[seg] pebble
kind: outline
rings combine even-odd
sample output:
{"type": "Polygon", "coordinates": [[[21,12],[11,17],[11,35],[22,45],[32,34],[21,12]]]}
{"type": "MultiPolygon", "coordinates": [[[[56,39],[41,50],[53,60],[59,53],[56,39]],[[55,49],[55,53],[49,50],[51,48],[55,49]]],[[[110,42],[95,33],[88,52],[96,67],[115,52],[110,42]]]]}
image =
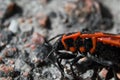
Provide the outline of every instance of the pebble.
{"type": "Polygon", "coordinates": [[[2,71],[7,74],[8,73],[13,71],[13,67],[8,66],[4,65],[0,65],[0,71],[2,71]]]}
{"type": "Polygon", "coordinates": [[[5,49],[3,53],[4,53],[4,56],[9,57],[14,57],[14,56],[16,53],[17,49],[15,48],[10,48],[12,47],[5,49]]]}
{"type": "Polygon", "coordinates": [[[6,77],[8,78],[4,77],[1,77],[0,80],[13,80],[12,77],[6,77]]]}
{"type": "Polygon", "coordinates": [[[15,63],[15,69],[19,71],[21,71],[30,72],[32,68],[26,63],[23,61],[18,59],[15,63]]]}
{"type": "Polygon", "coordinates": [[[120,80],[120,73],[117,73],[117,76],[120,80]]]}
{"type": "Polygon", "coordinates": [[[40,34],[36,32],[34,32],[32,36],[32,43],[39,44],[45,43],[44,42],[44,37],[40,34]]]}
{"type": "Polygon", "coordinates": [[[8,29],[14,33],[17,33],[19,29],[18,30],[19,26],[18,28],[18,22],[16,20],[12,20],[10,24],[8,29]]]}
{"type": "Polygon", "coordinates": [[[31,44],[30,46],[31,50],[35,50],[37,46],[35,44],[31,44]]]}
{"type": "Polygon", "coordinates": [[[28,32],[32,31],[33,27],[33,25],[32,25],[28,22],[23,22],[25,23],[21,23],[20,22],[19,27],[22,33],[28,32]]]}
{"type": "Polygon", "coordinates": [[[48,3],[50,0],[40,0],[41,4],[45,4],[44,5],[48,3]]]}
{"type": "Polygon", "coordinates": [[[24,77],[28,77],[29,73],[27,72],[23,72],[23,75],[24,77]]]}
{"type": "Polygon", "coordinates": [[[4,14],[3,15],[2,19],[2,23],[4,23],[6,19],[7,19],[17,14],[20,14],[21,15],[23,11],[21,7],[17,4],[13,2],[10,2],[7,7],[7,9],[6,9],[4,14]]]}
{"type": "Polygon", "coordinates": [[[108,72],[108,70],[104,68],[100,71],[99,76],[104,79],[105,79],[106,76],[108,72]]]}
{"type": "Polygon", "coordinates": [[[42,14],[38,14],[37,19],[38,17],[38,22],[41,27],[50,29],[51,27],[51,23],[50,19],[47,15],[40,13],[42,14]]]}
{"type": "Polygon", "coordinates": [[[77,8],[76,4],[72,3],[68,2],[70,3],[66,3],[64,8],[66,12],[69,16],[71,16],[73,11],[76,9],[74,8],[77,8]]]}
{"type": "Polygon", "coordinates": [[[87,72],[83,74],[82,75],[84,79],[90,77],[92,77],[93,73],[93,70],[87,70],[87,72]]]}

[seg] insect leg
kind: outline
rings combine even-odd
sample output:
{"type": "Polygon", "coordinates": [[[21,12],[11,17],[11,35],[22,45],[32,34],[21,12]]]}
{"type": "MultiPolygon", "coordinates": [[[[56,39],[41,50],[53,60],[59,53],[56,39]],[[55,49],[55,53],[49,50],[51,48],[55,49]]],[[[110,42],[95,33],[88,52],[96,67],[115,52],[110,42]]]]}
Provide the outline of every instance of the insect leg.
{"type": "Polygon", "coordinates": [[[117,74],[114,67],[112,68],[113,72],[113,75],[115,80],[119,80],[117,76],[117,74]]]}
{"type": "Polygon", "coordinates": [[[57,63],[59,67],[61,70],[61,72],[64,72],[63,66],[61,64],[62,58],[61,60],[58,56],[57,61],[57,63]]]}
{"type": "Polygon", "coordinates": [[[101,67],[97,66],[93,69],[94,72],[91,78],[92,80],[96,80],[96,78],[99,80],[101,80],[98,74],[100,68],[101,67]]]}
{"type": "Polygon", "coordinates": [[[81,56],[79,56],[75,58],[74,59],[71,63],[70,65],[73,76],[76,77],[76,75],[74,71],[73,66],[75,64],[82,58],[84,57],[80,55],[81,56]]]}
{"type": "Polygon", "coordinates": [[[62,59],[72,59],[76,57],[76,55],[65,52],[57,52],[58,56],[57,61],[58,64],[62,69],[61,64],[62,59]]]}
{"type": "Polygon", "coordinates": [[[61,74],[63,78],[65,74],[64,73],[59,66],[54,63],[54,61],[49,58],[48,59],[54,66],[58,68],[58,69],[61,73],[61,74]]]}
{"type": "Polygon", "coordinates": [[[61,72],[64,73],[64,68],[62,64],[61,63],[62,59],[71,59],[76,57],[76,55],[65,52],[58,52],[55,54],[58,54],[57,57],[58,55],[57,60],[57,64],[59,67],[61,72]]]}
{"type": "Polygon", "coordinates": [[[108,72],[105,79],[106,80],[108,80],[112,78],[113,76],[113,72],[111,67],[109,70],[108,68],[108,72]]]}

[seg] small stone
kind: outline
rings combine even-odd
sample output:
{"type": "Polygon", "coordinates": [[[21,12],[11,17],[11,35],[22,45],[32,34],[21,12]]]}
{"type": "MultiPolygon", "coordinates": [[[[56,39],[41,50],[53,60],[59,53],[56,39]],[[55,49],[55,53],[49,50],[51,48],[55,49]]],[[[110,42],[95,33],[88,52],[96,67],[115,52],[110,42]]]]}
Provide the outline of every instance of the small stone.
{"type": "Polygon", "coordinates": [[[15,62],[15,68],[16,70],[20,70],[21,68],[25,63],[23,60],[19,59],[18,58],[15,62]]]}
{"type": "Polygon", "coordinates": [[[9,62],[10,64],[14,64],[15,63],[14,60],[10,60],[9,62]]]}
{"type": "Polygon", "coordinates": [[[53,78],[56,79],[57,78],[56,75],[53,75],[53,78]]]}
{"type": "Polygon", "coordinates": [[[35,58],[32,60],[36,63],[40,62],[41,61],[42,63],[42,60],[37,59],[39,58],[35,58]]]}
{"type": "Polygon", "coordinates": [[[15,15],[16,14],[20,14],[21,15],[23,11],[21,7],[17,4],[13,2],[11,2],[7,7],[7,8],[2,18],[2,23],[4,23],[6,19],[7,19],[15,15]]]}
{"type": "Polygon", "coordinates": [[[107,71],[104,67],[100,72],[99,74],[101,78],[105,78],[108,72],[108,69],[107,71]]]}
{"type": "Polygon", "coordinates": [[[51,28],[51,22],[49,16],[46,15],[42,13],[41,13],[37,15],[39,25],[44,28],[52,29],[51,28]]]}
{"type": "Polygon", "coordinates": [[[120,80],[120,73],[117,73],[117,76],[120,80]]]}
{"type": "Polygon", "coordinates": [[[32,68],[27,64],[25,63],[20,69],[23,71],[30,72],[32,68]]]}
{"type": "Polygon", "coordinates": [[[6,44],[7,43],[0,42],[0,46],[5,46],[6,44]]]}
{"type": "Polygon", "coordinates": [[[8,79],[4,77],[0,77],[0,80],[6,80],[8,79]]]}
{"type": "Polygon", "coordinates": [[[23,75],[24,77],[28,77],[29,73],[27,72],[23,72],[23,75]]]}
{"type": "Polygon", "coordinates": [[[18,49],[13,47],[12,49],[11,47],[6,49],[5,48],[4,55],[6,57],[13,57],[15,54],[17,50],[18,49]]]}
{"type": "Polygon", "coordinates": [[[22,70],[20,71],[30,72],[32,68],[30,67],[32,66],[30,66],[21,59],[17,59],[15,63],[15,69],[19,71],[22,70]]]}
{"type": "Polygon", "coordinates": [[[17,50],[17,48],[14,47],[10,49],[13,51],[14,52],[18,51],[17,50]]]}
{"type": "Polygon", "coordinates": [[[45,4],[44,5],[48,3],[50,1],[48,0],[40,0],[41,4],[45,4]]]}
{"type": "MultiPolygon", "coordinates": [[[[92,77],[94,72],[93,70],[87,70],[86,73],[82,74],[84,79],[89,77],[92,77]]],[[[87,79],[87,80],[88,80],[89,79],[87,79]]]]}
{"type": "Polygon", "coordinates": [[[0,62],[1,62],[3,58],[2,57],[1,55],[0,57],[0,62]]]}
{"type": "Polygon", "coordinates": [[[43,18],[39,19],[39,24],[44,27],[45,27],[47,19],[47,17],[41,17],[43,18]]]}
{"type": "Polygon", "coordinates": [[[26,48],[31,46],[31,44],[29,43],[27,43],[23,46],[26,48]]]}
{"type": "Polygon", "coordinates": [[[35,44],[31,44],[30,47],[32,50],[35,50],[36,46],[35,44]]]}
{"type": "Polygon", "coordinates": [[[3,35],[0,33],[0,37],[1,39],[3,35]]]}
{"type": "Polygon", "coordinates": [[[93,7],[93,0],[85,0],[85,9],[87,12],[91,12],[91,8],[93,7]]]}
{"type": "Polygon", "coordinates": [[[36,32],[34,32],[32,36],[32,43],[39,44],[45,43],[44,42],[44,37],[38,33],[36,32]]]}
{"type": "Polygon", "coordinates": [[[33,20],[32,22],[32,18],[29,18],[28,21],[28,23],[32,24],[33,20]]]}
{"type": "Polygon", "coordinates": [[[6,74],[12,71],[13,71],[13,67],[4,65],[2,65],[4,64],[0,65],[0,71],[2,71],[6,73],[6,74]]]}
{"type": "Polygon", "coordinates": [[[4,56],[7,56],[8,54],[8,50],[5,50],[4,52],[4,56]]]}
{"type": "Polygon", "coordinates": [[[11,41],[14,35],[14,33],[8,30],[2,30],[0,33],[2,34],[2,38],[0,40],[3,42],[1,43],[5,43],[6,45],[6,43],[11,41]]]}
{"type": "Polygon", "coordinates": [[[85,22],[85,18],[79,18],[79,20],[77,20],[81,23],[84,23],[85,22]]]}
{"type": "Polygon", "coordinates": [[[82,62],[88,60],[86,59],[88,58],[84,57],[80,59],[79,62],[82,62]]]}
{"type": "Polygon", "coordinates": [[[33,31],[33,27],[30,23],[29,25],[29,22],[23,22],[25,23],[21,23],[19,26],[20,30],[22,33],[23,35],[24,33],[24,35],[28,33],[28,34],[32,32],[33,31]]]}
{"type": "Polygon", "coordinates": [[[16,20],[12,20],[8,29],[14,33],[17,33],[19,29],[18,28],[18,22],[16,20]]]}
{"type": "Polygon", "coordinates": [[[56,18],[57,16],[58,15],[54,12],[52,10],[49,14],[49,17],[52,18],[56,18]]]}
{"type": "Polygon", "coordinates": [[[76,4],[72,3],[66,3],[64,8],[66,13],[69,15],[71,15],[71,14],[76,7],[77,7],[76,4]]]}
{"type": "Polygon", "coordinates": [[[0,80],[13,80],[13,78],[11,77],[0,77],[0,80]]]}
{"type": "Polygon", "coordinates": [[[25,42],[27,41],[27,38],[23,38],[22,41],[25,42]]]}
{"type": "Polygon", "coordinates": [[[25,22],[25,19],[24,18],[20,18],[18,21],[20,24],[25,22]]]}
{"type": "Polygon", "coordinates": [[[7,80],[13,80],[13,78],[11,77],[7,77],[7,80]]]}

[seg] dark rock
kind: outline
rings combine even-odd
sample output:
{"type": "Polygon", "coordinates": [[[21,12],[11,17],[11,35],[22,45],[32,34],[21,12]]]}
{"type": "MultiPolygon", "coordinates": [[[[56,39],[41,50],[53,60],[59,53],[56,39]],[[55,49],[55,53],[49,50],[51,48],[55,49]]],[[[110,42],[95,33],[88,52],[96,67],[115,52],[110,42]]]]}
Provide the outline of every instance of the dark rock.
{"type": "Polygon", "coordinates": [[[7,8],[4,14],[1,22],[4,23],[6,19],[7,19],[15,15],[16,14],[22,15],[23,10],[22,9],[22,8],[15,3],[13,2],[11,2],[7,7],[7,8]]]}

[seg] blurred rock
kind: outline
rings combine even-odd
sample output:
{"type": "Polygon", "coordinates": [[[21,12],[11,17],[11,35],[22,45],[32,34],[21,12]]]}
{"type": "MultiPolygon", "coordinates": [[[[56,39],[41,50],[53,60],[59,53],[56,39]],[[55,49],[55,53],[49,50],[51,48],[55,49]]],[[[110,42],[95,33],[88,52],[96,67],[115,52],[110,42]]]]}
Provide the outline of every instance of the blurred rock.
{"type": "Polygon", "coordinates": [[[26,63],[22,60],[21,59],[17,59],[15,62],[15,69],[19,71],[23,71],[30,72],[30,71],[32,68],[26,63]]]}
{"type": "Polygon", "coordinates": [[[92,71],[94,70],[87,70],[86,73],[82,74],[83,78],[83,79],[90,78],[92,77],[94,72],[92,71]]]}
{"type": "Polygon", "coordinates": [[[7,8],[2,18],[2,21],[0,22],[4,23],[6,19],[7,19],[15,15],[16,14],[22,15],[22,11],[23,12],[22,8],[15,3],[13,2],[11,2],[7,7],[7,8]]]}
{"type": "Polygon", "coordinates": [[[9,43],[12,39],[12,38],[14,35],[14,33],[8,30],[2,30],[0,33],[1,36],[0,41],[4,44],[9,43]]]}
{"type": "Polygon", "coordinates": [[[51,1],[52,0],[40,0],[41,4],[43,5],[44,3],[44,5],[51,1]]]}
{"type": "Polygon", "coordinates": [[[99,76],[102,78],[100,79],[105,79],[108,72],[108,70],[104,68],[100,71],[99,76]]]}
{"type": "Polygon", "coordinates": [[[49,16],[48,16],[44,14],[40,13],[39,15],[38,13],[38,17],[37,15],[39,25],[44,28],[51,29],[51,22],[49,16]]]}
{"type": "Polygon", "coordinates": [[[32,36],[32,43],[39,44],[45,43],[44,42],[44,37],[38,33],[34,32],[32,36]]]}
{"type": "MultiPolygon", "coordinates": [[[[49,50],[50,52],[52,48],[51,45],[43,44],[38,46],[32,51],[34,52],[31,52],[29,57],[30,57],[32,63],[36,66],[42,66],[46,64],[47,62],[47,66],[49,64],[49,60],[45,58],[48,56],[49,50]]],[[[54,59],[52,55],[51,54],[50,59],[53,60],[54,63],[54,59]]]]}
{"type": "Polygon", "coordinates": [[[8,29],[14,33],[20,32],[17,30],[19,30],[18,23],[16,20],[12,20],[10,24],[8,29]]]}
{"type": "Polygon", "coordinates": [[[72,16],[72,14],[77,7],[77,5],[73,3],[69,3],[71,2],[67,3],[66,3],[64,8],[65,8],[66,13],[70,16],[72,16]]]}
{"type": "Polygon", "coordinates": [[[117,73],[117,76],[120,80],[120,73],[117,73]]]}
{"type": "Polygon", "coordinates": [[[33,30],[33,26],[30,24],[26,22],[22,23],[21,23],[19,27],[22,32],[22,33],[31,32],[33,30]]]}
{"type": "Polygon", "coordinates": [[[1,66],[0,64],[0,71],[2,71],[6,74],[8,74],[8,73],[13,71],[14,70],[13,67],[4,65],[3,63],[1,66]]]}

